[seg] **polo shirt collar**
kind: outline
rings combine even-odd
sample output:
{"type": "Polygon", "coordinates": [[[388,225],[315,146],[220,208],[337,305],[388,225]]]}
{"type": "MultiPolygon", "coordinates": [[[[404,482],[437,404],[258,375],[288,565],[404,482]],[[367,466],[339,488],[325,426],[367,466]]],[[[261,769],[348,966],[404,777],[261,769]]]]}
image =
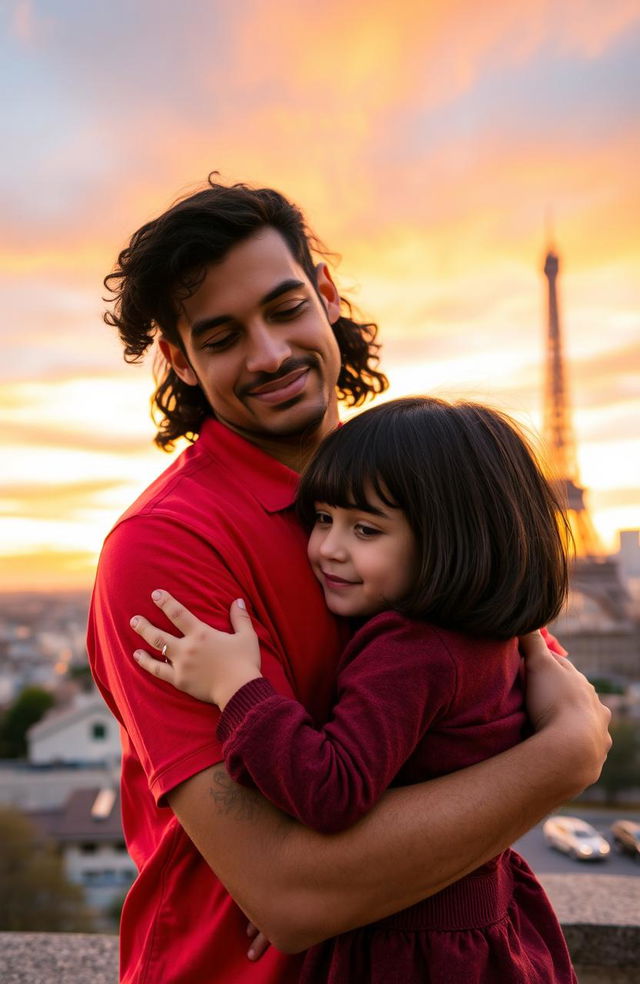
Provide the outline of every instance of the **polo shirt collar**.
{"type": "Polygon", "coordinates": [[[267,512],[277,512],[291,507],[294,502],[299,482],[299,474],[283,464],[216,420],[207,418],[202,425],[197,443],[210,456],[223,462],[227,469],[232,462],[234,473],[239,483],[251,493],[267,512]]]}

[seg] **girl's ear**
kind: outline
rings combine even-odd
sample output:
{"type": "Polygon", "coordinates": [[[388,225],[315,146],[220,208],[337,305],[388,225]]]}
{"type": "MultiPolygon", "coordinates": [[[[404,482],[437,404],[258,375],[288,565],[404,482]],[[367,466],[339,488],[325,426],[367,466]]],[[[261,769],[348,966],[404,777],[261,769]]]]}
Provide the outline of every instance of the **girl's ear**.
{"type": "Polygon", "coordinates": [[[336,286],[333,280],[329,269],[326,263],[322,262],[316,265],[316,287],[325,307],[329,321],[333,326],[340,316],[340,297],[336,286]]]}
{"type": "Polygon", "coordinates": [[[158,343],[161,353],[165,359],[173,369],[178,377],[186,384],[191,386],[195,386],[199,385],[199,381],[187,357],[181,348],[173,343],[164,338],[160,338],[158,343]]]}

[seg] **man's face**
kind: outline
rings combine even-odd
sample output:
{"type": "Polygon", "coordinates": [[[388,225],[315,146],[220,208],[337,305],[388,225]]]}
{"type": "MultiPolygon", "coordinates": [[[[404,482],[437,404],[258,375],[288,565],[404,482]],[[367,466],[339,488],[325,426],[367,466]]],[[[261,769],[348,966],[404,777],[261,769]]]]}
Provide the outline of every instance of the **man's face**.
{"type": "Polygon", "coordinates": [[[339,297],[325,265],[318,267],[317,290],[291,254],[282,236],[268,226],[233,248],[222,262],[211,266],[198,290],[183,303],[178,325],[185,352],[165,340],[160,342],[163,353],[184,383],[200,385],[218,420],[279,458],[278,449],[290,443],[299,445],[299,436],[306,432],[315,443],[338,424],[335,388],[341,364],[340,352],[330,324],[339,317],[339,297]]]}

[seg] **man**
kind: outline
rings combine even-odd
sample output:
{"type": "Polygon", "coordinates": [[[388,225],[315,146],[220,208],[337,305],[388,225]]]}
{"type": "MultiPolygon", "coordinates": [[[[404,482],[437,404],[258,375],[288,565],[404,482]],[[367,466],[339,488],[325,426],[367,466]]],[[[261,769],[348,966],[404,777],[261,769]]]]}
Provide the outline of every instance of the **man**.
{"type": "Polygon", "coordinates": [[[229,781],[215,734],[217,712],[142,671],[131,657],[140,642],[128,621],[138,611],[160,625],[150,593],[164,587],[206,622],[227,630],[230,601],[244,597],[261,640],[263,672],[282,693],[295,693],[321,722],[328,714],[335,665],[346,631],[325,611],[321,591],[306,562],[304,537],[292,511],[297,474],[322,437],[338,424],[337,395],[354,404],[387,385],[376,366],[375,326],[355,323],[337,291],[327,265],[312,258],[308,231],[298,210],[276,192],[213,183],[136,231],[107,282],[117,298],[107,321],[118,328],[129,360],[139,358],[157,336],[163,361],[154,402],[161,415],[158,443],[166,448],[181,434],[195,441],[123,516],[107,539],[98,572],[89,625],[89,651],[96,681],[123,730],[122,802],[125,837],[140,873],[124,905],[121,929],[121,979],[126,982],[248,982],[295,982],[298,960],[279,951],[300,951],[314,942],[397,911],[442,888],[498,853],[557,805],[597,778],[608,746],[607,715],[589,685],[565,660],[562,666],[540,645],[529,660],[530,714],[538,733],[504,755],[434,782],[390,791],[361,823],[336,837],[322,837],[280,814],[256,793],[229,781]],[[275,943],[258,962],[246,959],[245,913],[275,943]]]}

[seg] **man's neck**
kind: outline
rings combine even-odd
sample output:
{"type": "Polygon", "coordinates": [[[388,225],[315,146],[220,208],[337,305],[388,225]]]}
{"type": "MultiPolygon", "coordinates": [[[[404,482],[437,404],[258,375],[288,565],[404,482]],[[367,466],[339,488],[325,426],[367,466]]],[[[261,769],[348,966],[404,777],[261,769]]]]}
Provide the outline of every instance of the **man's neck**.
{"type": "Polygon", "coordinates": [[[259,446],[268,454],[287,467],[298,473],[302,472],[312,457],[321,442],[321,438],[311,438],[307,435],[301,435],[297,441],[287,442],[275,440],[269,445],[261,442],[259,446]]]}
{"type": "Polygon", "coordinates": [[[287,467],[299,473],[303,471],[324,438],[339,425],[337,405],[326,412],[320,424],[294,434],[268,437],[264,434],[257,434],[231,427],[226,421],[219,418],[219,422],[223,424],[287,467]]]}

